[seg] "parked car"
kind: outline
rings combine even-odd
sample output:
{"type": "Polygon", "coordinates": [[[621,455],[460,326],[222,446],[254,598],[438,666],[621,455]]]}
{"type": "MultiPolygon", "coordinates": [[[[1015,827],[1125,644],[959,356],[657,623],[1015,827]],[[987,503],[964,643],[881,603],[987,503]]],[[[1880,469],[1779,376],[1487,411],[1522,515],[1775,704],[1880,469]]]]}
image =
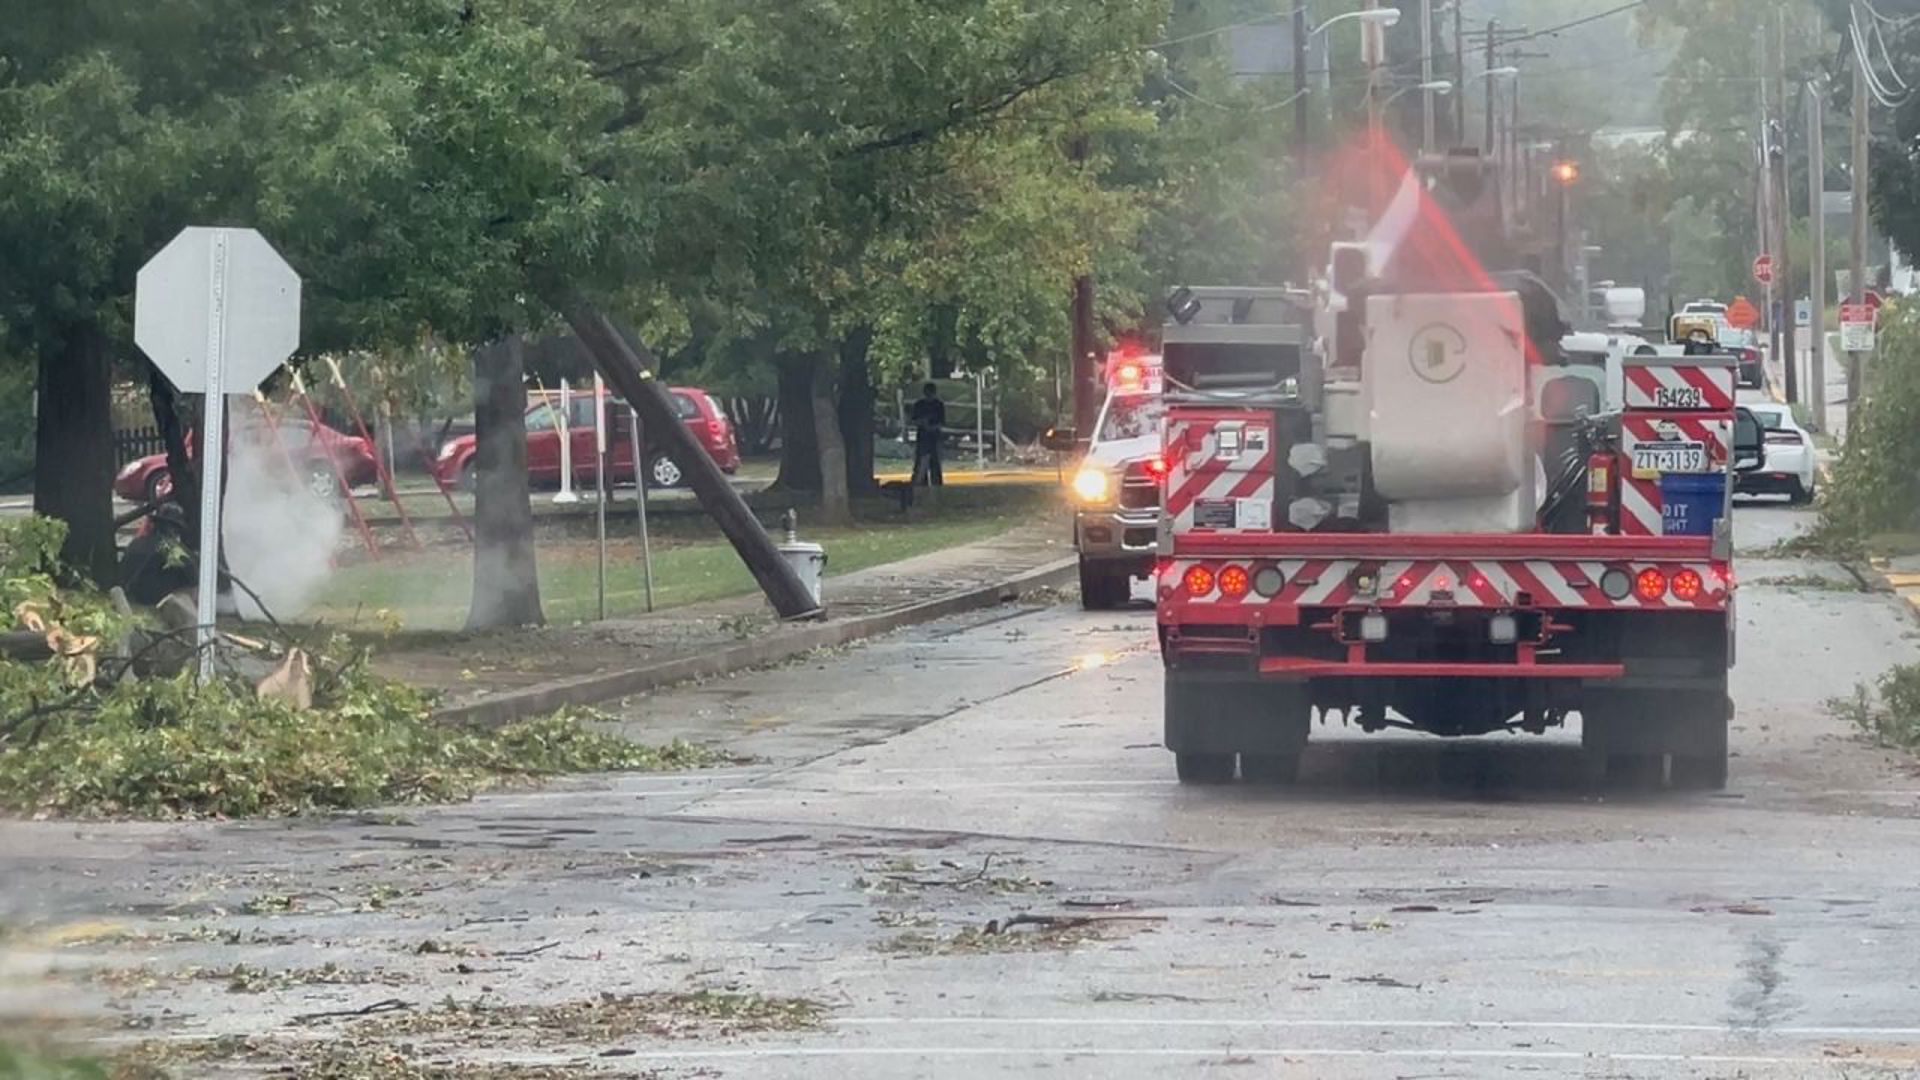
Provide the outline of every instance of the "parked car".
{"type": "Polygon", "coordinates": [[[1794,505],[1812,502],[1816,492],[1817,462],[1811,437],[1797,422],[1788,406],[1774,403],[1753,403],[1745,406],[1760,423],[1764,433],[1765,459],[1763,468],[1737,474],[1735,491],[1742,494],[1786,494],[1794,505]]]}
{"type": "MultiPolygon", "coordinates": [[[[255,445],[279,449],[300,481],[316,495],[327,499],[341,494],[342,480],[349,489],[376,481],[379,474],[373,445],[363,438],[349,435],[301,416],[276,416],[271,425],[260,412],[235,410],[229,442],[243,439],[255,445]]],[[[171,494],[172,484],[164,452],[137,459],[125,466],[116,477],[112,488],[117,496],[130,502],[158,502],[171,494]]],[[[191,432],[187,437],[187,450],[190,456],[196,452],[191,432]]]]}
{"type": "Polygon", "coordinates": [[[1762,353],[1759,347],[1758,335],[1751,329],[1727,328],[1721,332],[1718,341],[1724,350],[1738,359],[1736,378],[1740,386],[1757,388],[1765,386],[1766,378],[1762,353]]]}
{"type": "MultiPolygon", "coordinates": [[[[733,474],[741,463],[730,419],[712,396],[697,388],[673,387],[668,389],[677,414],[723,472],[733,474]]],[[[561,472],[559,394],[548,392],[531,395],[525,416],[529,481],[538,486],[558,486],[561,472]]],[[[567,421],[574,482],[585,485],[593,484],[597,466],[594,438],[593,395],[589,392],[570,396],[567,421]]],[[[609,482],[616,484],[632,482],[636,474],[629,411],[623,400],[609,394],[602,399],[608,402],[609,482]]],[[[477,438],[469,433],[445,441],[434,464],[435,475],[442,483],[472,489],[477,438]]],[[[685,483],[685,471],[664,448],[664,441],[643,430],[647,441],[642,450],[647,481],[650,487],[673,488],[685,483]]]]}

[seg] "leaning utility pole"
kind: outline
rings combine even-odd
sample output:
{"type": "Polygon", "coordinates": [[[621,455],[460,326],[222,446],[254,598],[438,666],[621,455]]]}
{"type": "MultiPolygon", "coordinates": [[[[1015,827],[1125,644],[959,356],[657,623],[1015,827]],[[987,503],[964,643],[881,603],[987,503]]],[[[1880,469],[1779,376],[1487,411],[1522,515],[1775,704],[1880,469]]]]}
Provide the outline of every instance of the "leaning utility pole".
{"type": "Polygon", "coordinates": [[[666,450],[682,468],[697,499],[731,543],[781,618],[790,619],[818,615],[821,608],[745,502],[679,417],[669,394],[655,376],[656,358],[621,335],[609,320],[578,296],[561,297],[559,308],[602,375],[638,414],[648,432],[664,441],[666,450]]]}
{"type": "Polygon", "coordinates": [[[1781,313],[1779,336],[1784,373],[1784,392],[1787,403],[1799,402],[1797,342],[1794,311],[1796,294],[1790,259],[1790,227],[1792,204],[1788,150],[1789,106],[1786,88],[1786,19],[1783,11],[1775,10],[1774,63],[1773,64],[1778,140],[1771,158],[1765,164],[1769,170],[1778,169],[1776,210],[1776,250],[1774,271],[1781,313]]]}
{"type": "Polygon", "coordinates": [[[1810,223],[1810,334],[1807,396],[1811,418],[1808,427],[1816,432],[1825,430],[1824,313],[1826,302],[1826,244],[1824,194],[1824,151],[1822,86],[1816,82],[1807,84],[1810,223]]]}
{"type": "MultiPolygon", "coordinates": [[[[1869,109],[1872,101],[1863,57],[1857,50],[1854,59],[1854,81],[1852,101],[1852,140],[1851,155],[1852,189],[1851,255],[1852,269],[1850,294],[1843,302],[1861,303],[1865,299],[1868,232],[1869,109]]],[[[1864,391],[1861,352],[1848,352],[1847,367],[1847,432],[1851,435],[1859,403],[1864,391]]]]}

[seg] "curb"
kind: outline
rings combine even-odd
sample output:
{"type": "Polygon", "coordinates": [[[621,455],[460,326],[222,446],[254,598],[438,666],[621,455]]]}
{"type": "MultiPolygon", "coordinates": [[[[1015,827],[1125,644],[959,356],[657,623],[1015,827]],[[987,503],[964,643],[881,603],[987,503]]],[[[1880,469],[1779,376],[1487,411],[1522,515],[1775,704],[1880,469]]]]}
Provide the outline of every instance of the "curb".
{"type": "Polygon", "coordinates": [[[1892,594],[1899,599],[1916,619],[1920,619],[1920,574],[1894,571],[1870,561],[1863,567],[1879,586],[1876,590],[1892,594]]]}
{"type": "Polygon", "coordinates": [[[1075,577],[1077,558],[1068,557],[995,583],[836,623],[817,624],[728,647],[635,668],[585,675],[532,686],[434,711],[431,719],[446,724],[495,727],[567,707],[600,703],[676,683],[724,675],[773,664],[820,649],[834,647],[914,625],[1007,602],[1027,592],[1068,583],[1075,577]]]}

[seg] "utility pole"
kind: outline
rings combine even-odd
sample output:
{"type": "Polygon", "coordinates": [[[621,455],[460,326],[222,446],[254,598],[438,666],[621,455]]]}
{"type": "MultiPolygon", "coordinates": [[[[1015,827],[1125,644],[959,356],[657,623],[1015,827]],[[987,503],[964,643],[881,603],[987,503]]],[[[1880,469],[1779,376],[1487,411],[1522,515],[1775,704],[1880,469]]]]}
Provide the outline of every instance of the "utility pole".
{"type": "MultiPolygon", "coordinates": [[[[1424,87],[1434,83],[1432,0],[1420,0],[1420,18],[1421,80],[1424,87]]],[[[1422,100],[1422,154],[1431,154],[1434,150],[1436,131],[1436,115],[1434,91],[1422,88],[1421,92],[1422,100]]]]}
{"type": "MultiPolygon", "coordinates": [[[[1508,208],[1509,221],[1516,219],[1520,209],[1519,133],[1521,100],[1520,93],[1521,77],[1517,74],[1510,79],[1511,101],[1507,134],[1507,149],[1504,157],[1503,168],[1510,193],[1505,201],[1508,208]]],[[[1516,58],[1510,55],[1510,61],[1516,58]]]]}
{"type": "MultiPolygon", "coordinates": [[[[1869,109],[1872,100],[1862,57],[1857,54],[1854,58],[1854,71],[1851,162],[1852,184],[1851,260],[1852,264],[1851,295],[1844,300],[1863,303],[1866,287],[1868,191],[1869,109]]],[[[1861,352],[1849,352],[1847,362],[1847,431],[1851,435],[1859,403],[1864,391],[1861,352]]]]}
{"type": "Polygon", "coordinates": [[[1461,0],[1454,0],[1452,8],[1454,27],[1455,90],[1453,96],[1455,108],[1454,146],[1467,146],[1467,138],[1465,133],[1467,88],[1465,60],[1464,56],[1463,7],[1461,0]]]}
{"type": "Polygon", "coordinates": [[[1822,87],[1816,82],[1807,85],[1810,224],[1810,331],[1807,398],[1811,412],[1810,429],[1816,432],[1825,430],[1824,311],[1826,300],[1826,244],[1824,198],[1824,152],[1822,87]]]}
{"type": "Polygon", "coordinates": [[[1300,180],[1304,180],[1310,165],[1309,130],[1310,117],[1307,68],[1309,52],[1307,39],[1310,31],[1306,0],[1297,0],[1292,17],[1292,49],[1294,104],[1294,141],[1300,180]]]}
{"type": "MultiPolygon", "coordinates": [[[[1771,123],[1768,97],[1771,80],[1763,75],[1758,84],[1759,134],[1756,148],[1759,186],[1756,226],[1756,238],[1760,255],[1775,257],[1777,266],[1777,254],[1774,250],[1775,228],[1773,173],[1771,161],[1771,123]]],[[[1770,281],[1763,282],[1762,327],[1769,335],[1769,349],[1776,358],[1779,354],[1778,326],[1773,313],[1778,277],[1777,272],[1770,281]]],[[[1763,64],[1771,65],[1772,51],[1766,48],[1764,32],[1761,38],[1763,64]]]]}
{"type": "MultiPolygon", "coordinates": [[[[1385,138],[1382,112],[1383,108],[1379,87],[1384,48],[1384,35],[1379,27],[1367,22],[1362,28],[1367,74],[1366,97],[1371,161],[1368,206],[1369,219],[1376,217],[1384,209],[1386,180],[1381,170],[1385,138]]],[[[1365,10],[1371,11],[1379,8],[1378,0],[1366,0],[1365,10]]]]}
{"type": "MultiPolygon", "coordinates": [[[[1484,79],[1485,131],[1483,142],[1484,156],[1491,160],[1496,154],[1495,136],[1494,81],[1490,76],[1484,79]]],[[[1483,71],[1492,72],[1496,66],[1496,45],[1498,37],[1498,21],[1490,19],[1487,24],[1483,71]]]]}
{"type": "Polygon", "coordinates": [[[1778,168],[1776,215],[1775,277],[1781,313],[1779,336],[1784,368],[1784,392],[1787,403],[1799,402],[1797,344],[1794,311],[1796,294],[1790,258],[1790,228],[1792,205],[1788,151],[1789,105],[1786,87],[1786,18],[1783,10],[1775,9],[1774,78],[1777,123],[1777,142],[1765,166],[1770,170],[1778,168]]]}
{"type": "MultiPolygon", "coordinates": [[[[1070,321],[1071,375],[1073,417],[1076,441],[1084,445],[1091,439],[1099,408],[1094,321],[1094,283],[1089,273],[1075,276],[1072,285],[1070,321]]],[[[1085,162],[1090,152],[1089,137],[1082,133],[1074,136],[1069,144],[1068,157],[1077,164],[1085,162]]]]}

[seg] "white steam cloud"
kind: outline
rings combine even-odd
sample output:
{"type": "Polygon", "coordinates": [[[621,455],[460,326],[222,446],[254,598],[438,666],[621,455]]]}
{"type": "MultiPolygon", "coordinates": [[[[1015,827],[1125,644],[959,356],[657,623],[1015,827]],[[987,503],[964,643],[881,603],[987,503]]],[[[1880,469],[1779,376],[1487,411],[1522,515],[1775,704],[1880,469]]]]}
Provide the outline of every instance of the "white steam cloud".
{"type": "MultiPolygon", "coordinates": [[[[333,572],[333,557],[343,530],[341,507],[334,501],[310,490],[303,466],[297,469],[263,432],[242,432],[235,432],[227,460],[229,472],[223,518],[223,549],[229,571],[257,595],[276,619],[298,617],[313,603],[333,572]]],[[[244,589],[234,589],[234,602],[242,618],[261,619],[263,614],[244,589]]]]}

